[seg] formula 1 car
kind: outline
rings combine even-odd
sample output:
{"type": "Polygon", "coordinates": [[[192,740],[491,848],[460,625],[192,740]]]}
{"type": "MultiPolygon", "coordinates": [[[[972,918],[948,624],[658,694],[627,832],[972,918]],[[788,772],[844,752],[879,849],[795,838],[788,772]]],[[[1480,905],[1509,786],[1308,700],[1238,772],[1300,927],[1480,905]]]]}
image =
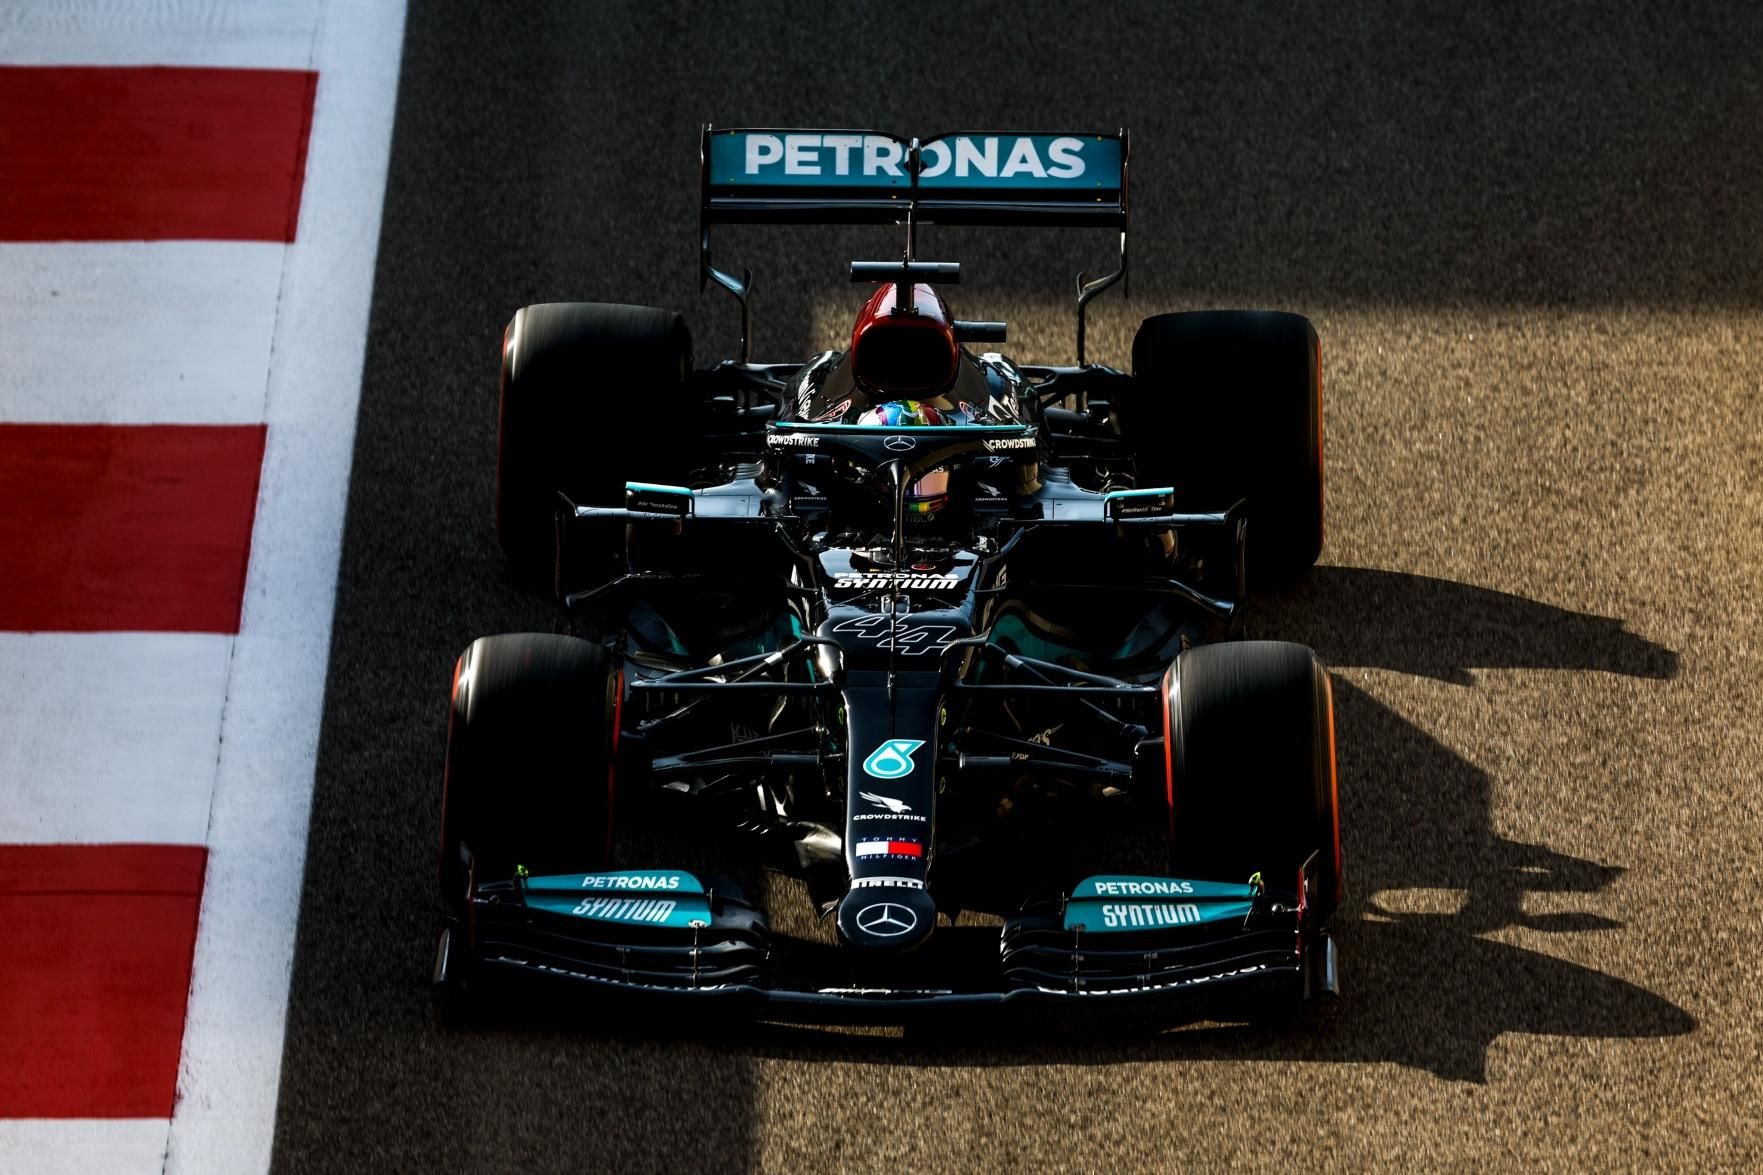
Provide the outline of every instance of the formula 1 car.
{"type": "Polygon", "coordinates": [[[957,134],[919,140],[872,132],[705,129],[702,140],[701,273],[741,302],[741,356],[699,369],[679,315],[635,306],[557,303],[524,307],[507,327],[501,361],[496,524],[512,573],[556,591],[558,632],[481,637],[455,666],[443,793],[440,881],[449,916],[436,953],[435,988],[447,1005],[495,1006],[528,979],[547,979],[597,1005],[625,995],[800,1021],[902,1022],[921,1013],[1004,1005],[1279,1009],[1338,988],[1329,920],[1343,889],[1329,674],[1307,647],[1243,639],[1246,591],[1304,574],[1324,536],[1320,347],[1310,322],[1292,313],[1225,311],[1159,314],[1137,329],[1130,374],[1084,360],[1084,306],[1127,270],[1128,135],[957,134]],[[919,225],[1100,225],[1120,230],[1119,269],[1079,284],[1076,364],[1034,367],[971,345],[1003,342],[1006,323],[953,319],[943,296],[960,266],[916,257],[919,225]],[[852,279],[872,286],[846,346],[788,364],[749,361],[751,272],[737,278],[711,264],[711,228],[722,223],[901,223],[903,258],[851,263],[852,279]]]}

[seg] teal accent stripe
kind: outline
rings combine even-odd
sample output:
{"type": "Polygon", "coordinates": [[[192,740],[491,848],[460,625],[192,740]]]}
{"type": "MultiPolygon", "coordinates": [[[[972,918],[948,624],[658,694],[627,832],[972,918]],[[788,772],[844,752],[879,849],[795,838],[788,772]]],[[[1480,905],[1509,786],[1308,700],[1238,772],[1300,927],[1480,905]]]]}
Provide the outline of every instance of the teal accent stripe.
{"type": "MultiPolygon", "coordinates": [[[[799,640],[804,634],[799,619],[792,612],[789,617],[790,628],[794,637],[799,640]]],[[[818,681],[813,654],[805,659],[810,682],[818,681]]]]}
{"type": "MultiPolygon", "coordinates": [[[[930,196],[1007,196],[1028,200],[1093,192],[1116,197],[1124,183],[1124,145],[1119,135],[1094,133],[1005,133],[961,132],[925,139],[920,146],[925,170],[918,178],[917,193],[930,196]]],[[[861,130],[733,128],[715,131],[709,139],[708,177],[711,187],[735,191],[801,188],[832,189],[847,199],[899,197],[914,188],[903,164],[909,141],[887,133],[861,130]]]]}
{"type": "Polygon", "coordinates": [[[598,922],[642,926],[657,926],[679,929],[708,926],[712,920],[707,899],[700,895],[656,893],[609,893],[605,892],[559,895],[552,891],[528,895],[526,903],[529,908],[598,922]]]}
{"type": "Polygon", "coordinates": [[[685,487],[634,481],[627,481],[624,488],[628,492],[649,492],[668,493],[690,496],[694,493],[690,488],[685,487]]]}
{"type": "Polygon", "coordinates": [[[1103,495],[1105,501],[1124,498],[1157,496],[1162,495],[1174,495],[1174,487],[1152,488],[1110,491],[1103,495]]]}
{"type": "Polygon", "coordinates": [[[607,893],[627,896],[642,894],[676,895],[681,894],[705,894],[702,881],[689,873],[677,870],[621,870],[586,874],[580,873],[528,877],[522,882],[523,893],[607,893]]]}
{"type": "Polygon", "coordinates": [[[1135,899],[1114,901],[1074,901],[1067,904],[1063,924],[1065,930],[1081,930],[1091,933],[1112,933],[1175,930],[1190,926],[1240,922],[1251,914],[1253,902],[1216,902],[1170,899],[1135,899]]]}
{"type": "Polygon", "coordinates": [[[1099,875],[1084,879],[1072,891],[1072,900],[1174,900],[1178,901],[1211,900],[1251,900],[1258,892],[1249,884],[1138,875],[1099,875]]]}

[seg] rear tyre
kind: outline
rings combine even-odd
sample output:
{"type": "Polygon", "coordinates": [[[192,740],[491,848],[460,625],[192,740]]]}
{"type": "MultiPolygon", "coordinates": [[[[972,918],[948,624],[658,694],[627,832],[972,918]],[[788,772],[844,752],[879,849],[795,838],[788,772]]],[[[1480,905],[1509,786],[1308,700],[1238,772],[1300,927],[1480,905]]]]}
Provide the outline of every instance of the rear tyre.
{"type": "Polygon", "coordinates": [[[1318,559],[1323,543],[1324,502],[1320,348],[1310,320],[1295,314],[1267,311],[1204,311],[1161,315],[1143,320],[1133,344],[1133,379],[1116,404],[1121,431],[1135,455],[1140,486],[1177,486],[1183,509],[1218,511],[1247,498],[1248,536],[1245,561],[1252,587],[1273,587],[1300,577],[1318,559]]]}
{"type": "Polygon", "coordinates": [[[622,506],[625,480],[665,481],[684,476],[690,466],[688,447],[682,443],[682,415],[691,408],[685,385],[692,363],[690,334],[681,315],[649,307],[591,303],[551,303],[519,309],[505,332],[502,352],[496,486],[496,531],[513,575],[526,583],[549,583],[554,567],[556,510],[560,491],[582,505],[622,506]]]}
{"type": "Polygon", "coordinates": [[[1319,856],[1311,900],[1317,922],[1327,919],[1341,897],[1341,868],[1331,689],[1326,670],[1310,649],[1290,642],[1250,641],[1203,646],[1181,653],[1166,678],[1170,875],[1241,883],[1259,871],[1273,889],[1294,889],[1299,869],[1313,853],[1319,856]]]}
{"type": "Polygon", "coordinates": [[[452,913],[463,912],[470,880],[508,879],[516,866],[599,869],[609,857],[616,776],[612,757],[616,747],[620,681],[605,647],[565,635],[515,634],[479,638],[461,655],[455,670],[442,801],[441,890],[452,913]]]}

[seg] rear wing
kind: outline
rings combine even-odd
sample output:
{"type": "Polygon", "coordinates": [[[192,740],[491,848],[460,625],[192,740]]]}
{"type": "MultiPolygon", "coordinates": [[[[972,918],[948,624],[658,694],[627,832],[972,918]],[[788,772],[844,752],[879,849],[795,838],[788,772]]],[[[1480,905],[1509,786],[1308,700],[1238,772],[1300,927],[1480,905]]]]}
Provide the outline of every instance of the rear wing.
{"type": "Polygon", "coordinates": [[[961,132],[918,141],[875,131],[716,129],[703,127],[703,210],[705,223],[763,223],[1031,225],[1083,225],[1126,228],[1128,134],[1020,134],[961,132]]]}
{"type": "Polygon", "coordinates": [[[1121,264],[1114,273],[1089,281],[1080,273],[1078,303],[1078,364],[1083,364],[1084,307],[1093,296],[1125,277],[1127,256],[1129,133],[1046,133],[956,132],[919,140],[871,130],[719,128],[704,124],[701,133],[700,288],[713,281],[735,294],[742,304],[742,363],[749,359],[751,271],[738,278],[714,268],[711,258],[711,227],[718,224],[898,224],[906,227],[905,260],[915,261],[916,225],[923,223],[989,226],[1084,226],[1119,229],[1121,264]]]}

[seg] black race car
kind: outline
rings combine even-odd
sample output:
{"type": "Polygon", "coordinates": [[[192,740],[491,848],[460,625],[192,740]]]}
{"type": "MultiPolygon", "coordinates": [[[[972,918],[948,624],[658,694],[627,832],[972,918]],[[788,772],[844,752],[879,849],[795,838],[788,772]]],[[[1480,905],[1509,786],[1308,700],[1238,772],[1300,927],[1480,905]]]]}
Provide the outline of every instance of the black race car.
{"type": "Polygon", "coordinates": [[[897,1022],[924,1011],[1049,1002],[1090,1008],[1162,1003],[1181,1015],[1216,1006],[1281,1007],[1337,988],[1329,923],[1342,878],[1329,675],[1307,647],[1242,639],[1246,589],[1300,576],[1318,557],[1324,532],[1320,350],[1309,321],[1288,313],[1225,311],[1155,315],[1137,330],[1130,374],[1084,361],[1083,306],[1126,273],[1127,134],[956,134],[920,141],[876,133],[704,128],[701,272],[741,300],[742,356],[699,369],[679,315],[637,306],[560,303],[524,307],[509,324],[502,353],[496,521],[513,574],[555,588],[559,631],[479,638],[457,661],[448,734],[439,878],[448,912],[434,977],[447,1005],[510,998],[508,980],[549,978],[591,1002],[621,995],[746,1010],[759,1017],[897,1022]],[[916,226],[927,223],[1109,226],[1120,230],[1120,268],[1079,285],[1076,365],[1032,367],[976,345],[1003,342],[1005,323],[951,318],[942,294],[960,267],[915,256],[916,226]],[[846,347],[792,363],[749,362],[748,284],[711,265],[711,226],[728,223],[903,223],[904,258],[851,264],[852,279],[873,286],[846,347]],[[595,431],[638,399],[646,425],[595,431]]]}

